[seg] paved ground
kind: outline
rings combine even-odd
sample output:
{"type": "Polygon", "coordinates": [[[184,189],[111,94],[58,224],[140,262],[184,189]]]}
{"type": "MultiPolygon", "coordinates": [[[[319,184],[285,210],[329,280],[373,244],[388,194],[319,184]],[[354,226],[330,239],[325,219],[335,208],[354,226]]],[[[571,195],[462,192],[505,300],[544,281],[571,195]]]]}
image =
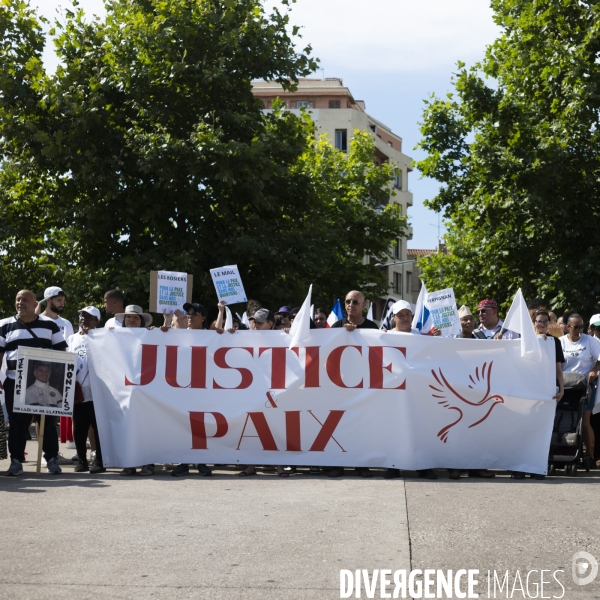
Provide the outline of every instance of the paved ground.
{"type": "MultiPolygon", "coordinates": [[[[440,480],[431,482],[408,477],[404,480],[360,479],[351,472],[339,481],[301,473],[283,480],[270,473],[244,479],[225,469],[208,479],[195,475],[177,480],[164,471],[151,478],[120,478],[115,470],[102,475],[76,474],[69,465],[62,476],[35,475],[33,462],[26,464],[26,474],[19,478],[0,478],[1,533],[0,538],[0,599],[18,600],[31,597],[89,599],[319,599],[339,598],[339,569],[480,569],[481,593],[487,589],[487,570],[508,571],[511,590],[518,569],[524,584],[528,570],[565,570],[557,576],[566,589],[563,597],[569,600],[600,598],[600,579],[582,589],[572,583],[571,561],[574,551],[585,550],[600,558],[600,526],[596,516],[600,471],[574,478],[557,477],[545,482],[517,482],[504,475],[490,481],[466,479],[451,482],[442,470],[440,480]]],[[[516,589],[512,598],[534,597],[535,574],[531,575],[529,597],[516,589]]],[[[543,589],[546,597],[561,596],[561,587],[557,585],[543,589]]],[[[31,458],[36,454],[36,442],[27,445],[31,458]]],[[[9,461],[0,461],[0,470],[6,470],[9,461]]],[[[62,448],[65,457],[74,452],[62,448]]],[[[498,598],[512,597],[497,593],[498,598]]]]}

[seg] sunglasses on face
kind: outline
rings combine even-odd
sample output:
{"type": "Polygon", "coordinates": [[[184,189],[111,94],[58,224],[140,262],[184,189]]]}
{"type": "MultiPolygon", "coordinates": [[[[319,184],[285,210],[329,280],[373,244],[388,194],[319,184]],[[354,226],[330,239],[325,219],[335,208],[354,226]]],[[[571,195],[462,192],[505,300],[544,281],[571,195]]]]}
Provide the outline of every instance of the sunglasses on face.
{"type": "Polygon", "coordinates": [[[355,299],[354,300],[348,299],[346,299],[345,302],[346,305],[351,305],[349,304],[358,305],[359,301],[355,299]]]}
{"type": "Polygon", "coordinates": [[[582,325],[568,325],[568,327],[573,329],[576,330],[583,330],[584,328],[584,326],[582,325]]]}

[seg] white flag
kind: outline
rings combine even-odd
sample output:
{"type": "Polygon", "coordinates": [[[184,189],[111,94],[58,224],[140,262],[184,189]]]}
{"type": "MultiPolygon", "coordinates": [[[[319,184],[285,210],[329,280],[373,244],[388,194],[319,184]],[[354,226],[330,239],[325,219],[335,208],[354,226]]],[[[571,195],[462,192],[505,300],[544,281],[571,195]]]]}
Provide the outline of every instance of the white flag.
{"type": "Polygon", "coordinates": [[[296,347],[299,343],[299,342],[308,337],[310,333],[310,313],[312,289],[312,285],[311,283],[307,296],[293,322],[290,330],[291,340],[288,348],[296,347]]]}
{"type": "Polygon", "coordinates": [[[520,288],[519,288],[514,298],[503,325],[504,328],[521,334],[521,357],[540,362],[542,358],[542,351],[534,329],[532,321],[520,288]]]}

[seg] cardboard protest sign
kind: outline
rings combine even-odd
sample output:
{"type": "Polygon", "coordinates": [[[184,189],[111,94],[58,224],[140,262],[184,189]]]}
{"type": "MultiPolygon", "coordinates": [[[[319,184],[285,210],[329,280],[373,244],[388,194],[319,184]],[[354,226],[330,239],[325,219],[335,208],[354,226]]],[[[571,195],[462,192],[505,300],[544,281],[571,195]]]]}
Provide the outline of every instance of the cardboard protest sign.
{"type": "Polygon", "coordinates": [[[183,310],[183,305],[191,300],[193,276],[187,273],[167,271],[151,271],[150,300],[149,306],[150,312],[161,313],[165,310],[169,313],[178,310],[183,310]]]}
{"type": "Polygon", "coordinates": [[[219,301],[223,300],[229,304],[247,302],[247,299],[237,265],[230,265],[219,268],[211,269],[210,271],[219,301]]]}
{"type": "Polygon", "coordinates": [[[68,352],[19,347],[17,358],[17,363],[13,411],[22,413],[41,414],[56,416],[72,416],[75,390],[75,378],[77,366],[77,354],[68,352]]]}
{"type": "Polygon", "coordinates": [[[461,332],[460,318],[457,311],[454,293],[451,287],[446,289],[428,293],[425,301],[432,320],[432,326],[441,330],[443,337],[449,337],[461,332]]]}

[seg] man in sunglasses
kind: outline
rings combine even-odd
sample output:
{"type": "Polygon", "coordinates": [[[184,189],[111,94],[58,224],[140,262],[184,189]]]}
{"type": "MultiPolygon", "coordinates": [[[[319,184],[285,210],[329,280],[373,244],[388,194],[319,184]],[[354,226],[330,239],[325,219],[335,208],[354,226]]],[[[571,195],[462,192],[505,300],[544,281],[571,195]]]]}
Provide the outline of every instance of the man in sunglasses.
{"type": "MultiPolygon", "coordinates": [[[[358,328],[375,329],[379,327],[372,321],[362,316],[366,306],[364,295],[358,291],[349,291],[345,299],[345,308],[347,315],[344,319],[335,323],[332,328],[346,327],[347,331],[351,332],[358,328]]],[[[341,477],[344,473],[344,467],[329,467],[327,474],[328,477],[341,477]]],[[[372,473],[368,467],[359,467],[355,469],[360,476],[366,478],[372,477],[372,473]]]]}
{"type": "Polygon", "coordinates": [[[479,339],[516,339],[520,336],[515,332],[503,328],[503,323],[498,316],[498,304],[492,299],[484,299],[477,305],[477,315],[480,323],[478,328],[473,331],[474,336],[479,339]]]}
{"type": "Polygon", "coordinates": [[[345,301],[345,309],[348,316],[343,319],[334,323],[331,328],[341,327],[345,327],[347,331],[351,332],[358,328],[375,329],[379,329],[377,324],[363,316],[363,312],[366,308],[366,304],[364,296],[360,291],[350,291],[347,295],[345,301]]]}

